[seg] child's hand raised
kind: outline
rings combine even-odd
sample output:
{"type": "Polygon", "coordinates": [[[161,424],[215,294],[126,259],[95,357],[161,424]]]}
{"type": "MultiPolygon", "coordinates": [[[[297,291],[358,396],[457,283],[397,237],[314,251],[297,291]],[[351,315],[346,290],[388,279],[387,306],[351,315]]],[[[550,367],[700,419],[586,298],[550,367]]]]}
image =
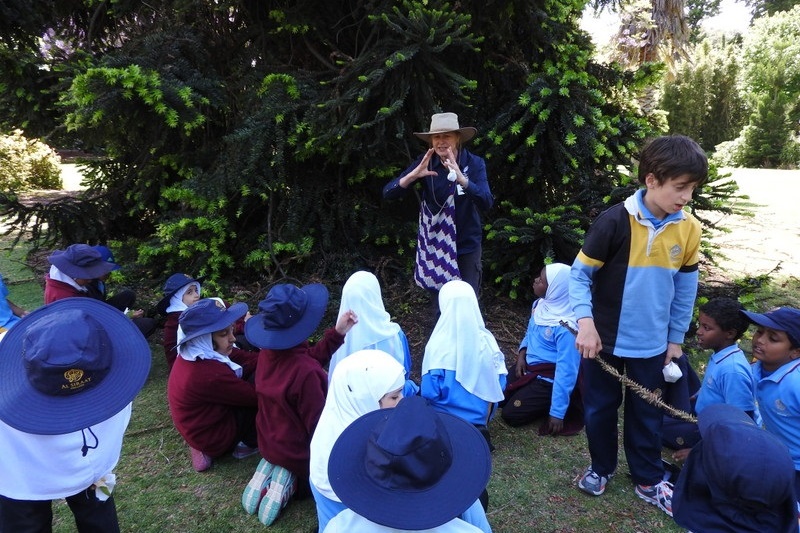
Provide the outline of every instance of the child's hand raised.
{"type": "Polygon", "coordinates": [[[340,335],[344,335],[358,322],[358,318],[356,314],[352,310],[348,310],[341,315],[338,319],[336,324],[335,329],[340,335]]]}

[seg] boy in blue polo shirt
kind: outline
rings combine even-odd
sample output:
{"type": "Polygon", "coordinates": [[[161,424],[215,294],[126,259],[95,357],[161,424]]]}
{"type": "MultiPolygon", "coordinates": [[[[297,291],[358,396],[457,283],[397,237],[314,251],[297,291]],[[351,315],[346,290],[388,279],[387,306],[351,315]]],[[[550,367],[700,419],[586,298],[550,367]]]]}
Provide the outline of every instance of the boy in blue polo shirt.
{"type": "MultiPolygon", "coordinates": [[[[618,410],[623,401],[623,391],[618,380],[590,358],[600,358],[644,387],[663,390],[665,382],[662,370],[671,360],[682,356],[682,344],[690,323],[697,290],[700,237],[700,222],[683,208],[691,201],[694,190],[707,178],[708,160],[701,147],[689,137],[673,135],[655,138],[642,149],[638,169],[638,180],[643,187],[623,202],[607,209],[595,219],[572,266],[569,293],[578,326],[576,346],[582,357],[586,431],[591,463],[577,484],[581,490],[595,496],[602,495],[617,466],[618,438],[618,410]]],[[[660,409],[634,394],[624,394],[624,448],[636,495],[671,516],[672,485],[664,479],[664,467],[661,460],[661,436],[663,417],[660,409]]]]}
{"type": "MultiPolygon", "coordinates": [[[[707,364],[701,387],[697,393],[693,412],[698,415],[707,407],[721,402],[739,408],[753,418],[755,408],[755,396],[753,379],[750,364],[737,342],[749,327],[749,321],[739,312],[744,309],[736,299],[723,297],[713,299],[700,307],[698,320],[697,339],[701,348],[713,350],[707,364]]],[[[690,450],[701,439],[697,424],[683,421],[670,417],[665,417],[662,433],[663,444],[667,447],[677,450],[673,456],[675,460],[681,461],[686,459],[690,450]]]]}
{"type": "Polygon", "coordinates": [[[781,307],[763,314],[741,311],[757,327],[753,335],[752,344],[753,356],[757,359],[752,368],[756,384],[756,398],[759,412],[762,418],[765,429],[777,436],[789,449],[795,468],[795,492],[800,496],[800,309],[781,307]]]}

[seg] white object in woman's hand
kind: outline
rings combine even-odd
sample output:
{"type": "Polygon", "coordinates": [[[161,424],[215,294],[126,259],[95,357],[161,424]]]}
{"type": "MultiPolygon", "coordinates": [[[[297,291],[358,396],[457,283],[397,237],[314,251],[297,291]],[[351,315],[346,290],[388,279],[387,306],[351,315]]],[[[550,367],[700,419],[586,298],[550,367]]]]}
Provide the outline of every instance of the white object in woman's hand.
{"type": "Polygon", "coordinates": [[[447,179],[451,182],[455,182],[457,179],[457,174],[455,170],[451,168],[448,174],[447,179]]]}

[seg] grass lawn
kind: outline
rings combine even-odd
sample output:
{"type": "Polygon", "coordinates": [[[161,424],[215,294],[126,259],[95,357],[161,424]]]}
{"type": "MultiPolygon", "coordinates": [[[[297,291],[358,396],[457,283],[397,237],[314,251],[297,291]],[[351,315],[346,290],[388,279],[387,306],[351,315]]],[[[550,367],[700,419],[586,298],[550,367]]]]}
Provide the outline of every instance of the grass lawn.
{"type": "MultiPolygon", "coordinates": [[[[133,415],[117,470],[118,484],[115,494],[122,530],[128,532],[248,532],[268,529],[277,533],[316,531],[316,514],[312,499],[292,502],[270,528],[263,527],[254,516],[246,515],[240,504],[241,493],[258,463],[257,457],[238,460],[228,457],[221,459],[207,472],[197,473],[192,469],[187,448],[171,424],[166,403],[166,369],[161,346],[153,342],[153,366],[149,380],[135,401],[133,415]]],[[[539,437],[536,426],[511,429],[498,418],[490,425],[496,450],[493,455],[494,469],[489,488],[490,499],[489,520],[495,532],[557,531],[562,532],[604,531],[631,532],[681,531],[665,514],[635,497],[623,462],[619,469],[620,475],[609,484],[606,494],[596,499],[576,490],[574,482],[589,462],[584,433],[574,437],[539,437]]],[[[70,513],[62,501],[58,506],[56,532],[73,532],[70,513]]]]}
{"type": "MultiPolygon", "coordinates": [[[[160,332],[151,339],[153,364],[149,379],[134,403],[133,415],[117,470],[118,484],[114,492],[123,532],[209,532],[250,532],[265,529],[254,516],[247,516],[240,504],[241,493],[258,463],[258,456],[236,461],[231,456],[221,459],[207,472],[197,473],[192,469],[187,448],[171,423],[166,400],[166,365],[160,343],[160,332]]],[[[575,485],[576,479],[590,462],[584,433],[571,437],[539,437],[536,425],[522,428],[509,428],[498,417],[489,425],[496,450],[493,455],[494,468],[489,487],[490,505],[488,516],[495,532],[574,532],[597,531],[624,532],[682,532],[668,516],[635,497],[621,450],[618,474],[602,497],[591,497],[580,492],[575,485]]],[[[9,253],[5,238],[0,238],[0,269],[9,287],[11,301],[31,310],[42,303],[42,284],[25,264],[21,247],[9,253]]],[[[291,503],[269,530],[277,532],[316,532],[316,515],[312,499],[291,503]]],[[[761,292],[755,299],[765,305],[798,305],[798,279],[789,278],[758,288],[761,292]]],[[[515,319],[513,327],[487,315],[487,326],[494,331],[504,350],[514,349],[525,319],[515,319]]],[[[55,505],[55,533],[74,531],[71,514],[62,500],[55,505]]],[[[417,351],[424,344],[425,338],[412,338],[413,311],[398,318],[417,351]]]]}

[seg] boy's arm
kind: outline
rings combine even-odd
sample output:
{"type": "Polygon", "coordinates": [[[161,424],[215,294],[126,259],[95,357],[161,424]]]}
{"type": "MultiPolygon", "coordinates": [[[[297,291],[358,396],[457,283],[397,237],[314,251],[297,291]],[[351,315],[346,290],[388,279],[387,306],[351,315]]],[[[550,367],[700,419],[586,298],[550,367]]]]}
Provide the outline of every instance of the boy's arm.
{"type": "Polygon", "coordinates": [[[319,362],[323,367],[328,364],[332,355],[344,343],[344,335],[339,334],[334,328],[329,328],[323,333],[323,337],[316,343],[308,348],[308,353],[311,357],[319,362]]]}
{"type": "Polygon", "coordinates": [[[570,273],[569,293],[570,301],[576,316],[578,327],[578,331],[575,341],[575,346],[583,358],[594,358],[602,349],[602,343],[594,323],[592,312],[592,300],[591,287],[594,274],[599,267],[603,264],[589,257],[581,250],[573,263],[570,273]]]}
{"type": "Polygon", "coordinates": [[[358,322],[357,316],[352,310],[348,310],[339,317],[334,328],[326,330],[322,339],[309,349],[308,353],[322,365],[326,365],[329,361],[332,355],[343,343],[345,334],[358,322]]]}
{"type": "Polygon", "coordinates": [[[665,361],[665,366],[673,359],[681,358],[682,352],[681,346],[684,341],[684,337],[690,325],[699,281],[699,264],[700,224],[695,220],[691,220],[692,225],[691,232],[687,240],[685,259],[684,263],[674,277],[674,296],[670,309],[670,318],[667,336],[668,346],[665,361]]]}

